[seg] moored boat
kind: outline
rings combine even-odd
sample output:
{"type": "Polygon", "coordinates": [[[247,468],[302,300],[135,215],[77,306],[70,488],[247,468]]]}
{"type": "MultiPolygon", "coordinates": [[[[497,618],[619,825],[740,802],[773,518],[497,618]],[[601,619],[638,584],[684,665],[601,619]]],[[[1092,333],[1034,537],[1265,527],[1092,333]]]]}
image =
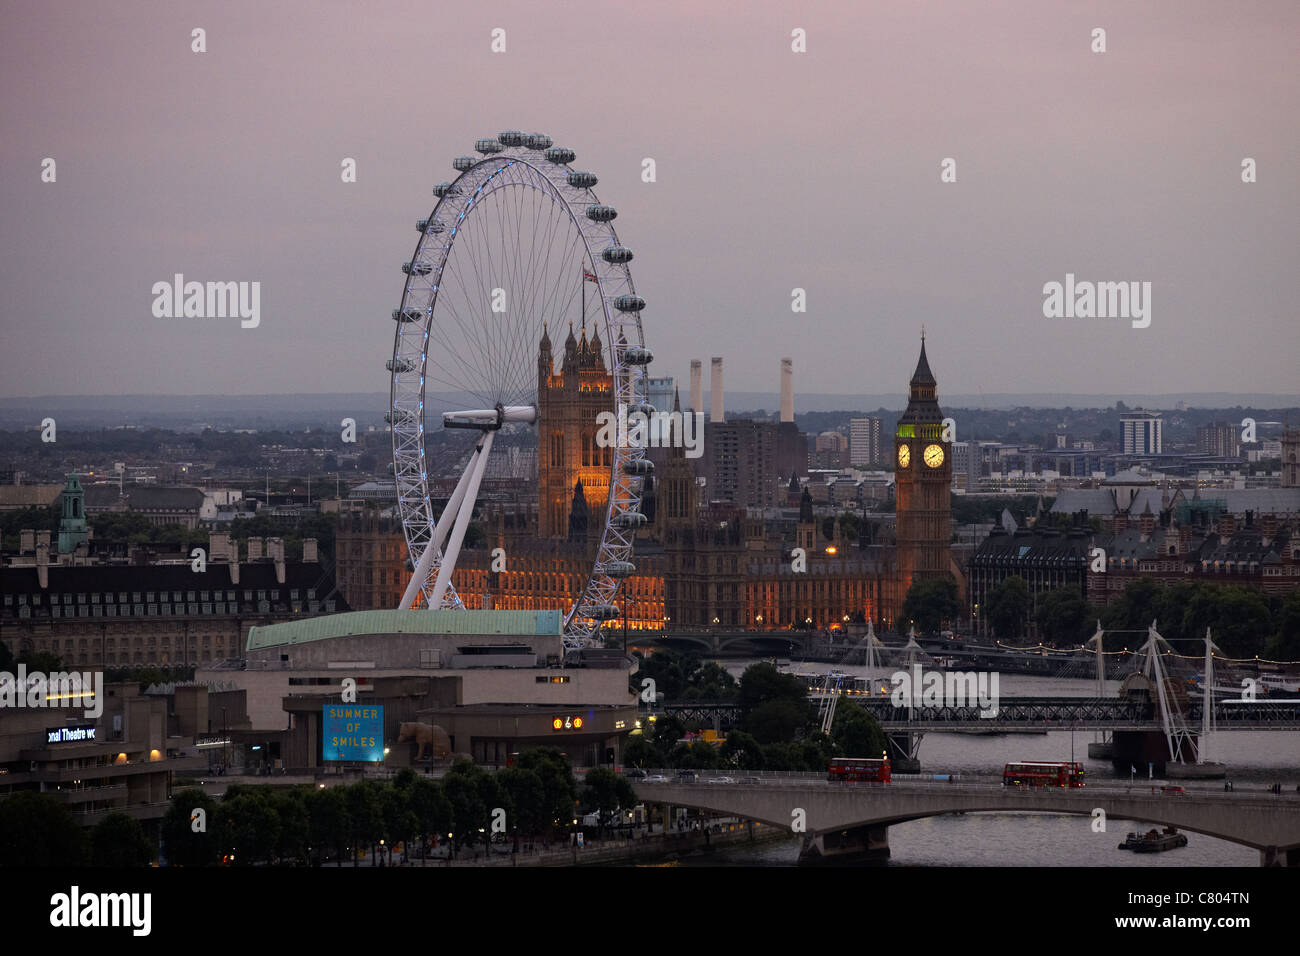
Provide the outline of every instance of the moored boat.
{"type": "Polygon", "coordinates": [[[1144,834],[1133,832],[1129,833],[1125,841],[1117,847],[1122,850],[1127,849],[1142,853],[1161,852],[1185,846],[1189,843],[1186,835],[1179,832],[1173,827],[1167,827],[1162,831],[1152,829],[1144,834]]]}

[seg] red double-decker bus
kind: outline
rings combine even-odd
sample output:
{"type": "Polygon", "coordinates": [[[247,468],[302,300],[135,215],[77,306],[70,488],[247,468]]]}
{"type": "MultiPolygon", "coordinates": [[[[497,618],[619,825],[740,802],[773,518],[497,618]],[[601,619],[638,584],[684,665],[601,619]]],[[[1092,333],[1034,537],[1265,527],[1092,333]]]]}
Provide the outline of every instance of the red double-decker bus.
{"type": "Polygon", "coordinates": [[[830,761],[827,779],[831,782],[877,782],[888,783],[891,779],[890,763],[887,758],[835,758],[830,761]]]}
{"type": "Polygon", "coordinates": [[[1023,761],[1004,765],[1004,785],[1022,787],[1042,787],[1046,786],[1076,788],[1084,786],[1084,766],[1078,762],[1049,762],[1023,761]]]}

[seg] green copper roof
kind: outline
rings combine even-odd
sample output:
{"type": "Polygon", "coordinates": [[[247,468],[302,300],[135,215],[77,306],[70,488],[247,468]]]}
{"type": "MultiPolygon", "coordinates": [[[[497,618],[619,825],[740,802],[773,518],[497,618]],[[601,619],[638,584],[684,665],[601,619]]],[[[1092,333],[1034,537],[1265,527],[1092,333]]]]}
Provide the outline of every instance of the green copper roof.
{"type": "Polygon", "coordinates": [[[558,636],[561,632],[562,616],[560,610],[521,611],[511,610],[441,610],[434,612],[426,610],[372,610],[324,615],[249,629],[247,651],[355,635],[380,634],[416,634],[450,636],[476,635],[533,636],[558,636]]]}

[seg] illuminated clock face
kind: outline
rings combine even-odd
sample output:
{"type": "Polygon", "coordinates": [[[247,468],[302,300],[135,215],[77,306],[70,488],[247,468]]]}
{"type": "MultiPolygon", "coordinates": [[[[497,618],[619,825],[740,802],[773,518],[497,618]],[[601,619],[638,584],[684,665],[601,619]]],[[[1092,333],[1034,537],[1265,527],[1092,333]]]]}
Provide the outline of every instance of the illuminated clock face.
{"type": "Polygon", "coordinates": [[[941,446],[936,444],[931,444],[926,447],[923,453],[923,459],[926,465],[931,468],[937,468],[943,463],[944,457],[944,452],[941,446]]]}
{"type": "Polygon", "coordinates": [[[910,463],[910,446],[904,444],[899,446],[898,453],[898,460],[900,467],[907,468],[910,463]]]}

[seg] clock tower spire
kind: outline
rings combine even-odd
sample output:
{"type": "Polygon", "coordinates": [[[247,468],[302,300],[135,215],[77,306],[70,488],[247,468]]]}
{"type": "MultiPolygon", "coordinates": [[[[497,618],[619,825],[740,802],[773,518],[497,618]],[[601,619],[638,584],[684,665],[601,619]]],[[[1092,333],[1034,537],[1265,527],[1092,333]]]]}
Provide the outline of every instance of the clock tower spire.
{"type": "MultiPolygon", "coordinates": [[[[894,608],[899,612],[908,589],[913,583],[948,575],[951,561],[951,513],[950,494],[952,475],[951,442],[944,440],[944,414],[937,400],[937,383],[929,365],[923,328],[919,359],[909,384],[909,403],[898,423],[895,436],[896,518],[898,567],[894,608]]],[[[895,619],[895,628],[903,624],[895,619]]]]}

